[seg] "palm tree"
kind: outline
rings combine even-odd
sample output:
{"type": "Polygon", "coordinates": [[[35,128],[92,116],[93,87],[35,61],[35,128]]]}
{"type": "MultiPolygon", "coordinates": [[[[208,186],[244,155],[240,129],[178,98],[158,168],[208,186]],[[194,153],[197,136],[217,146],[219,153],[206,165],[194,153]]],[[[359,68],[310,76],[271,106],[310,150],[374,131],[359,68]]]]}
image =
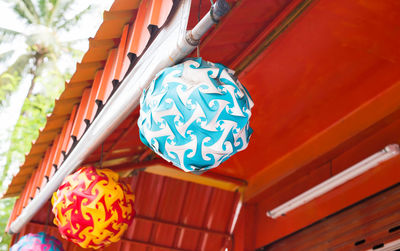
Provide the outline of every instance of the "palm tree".
{"type": "MultiPolygon", "coordinates": [[[[90,7],[75,11],[78,0],[6,0],[23,23],[26,28],[19,30],[7,27],[0,27],[0,62],[3,66],[4,71],[0,73],[0,111],[4,106],[8,97],[20,87],[22,82],[27,83],[25,101],[21,109],[18,122],[13,122],[15,126],[11,135],[6,143],[11,142],[7,153],[3,153],[3,163],[0,167],[0,194],[5,189],[4,184],[10,181],[9,169],[17,168],[24,158],[24,153],[30,150],[31,142],[38,136],[38,129],[46,123],[46,114],[51,112],[55,99],[61,91],[65,80],[68,76],[65,64],[58,68],[60,59],[66,57],[72,59],[82,54],[74,48],[74,44],[80,40],[68,40],[61,38],[68,36],[69,30],[77,24],[86,13],[90,11],[90,7]],[[24,44],[23,48],[14,46],[15,41],[20,41],[24,44]]],[[[6,223],[13,204],[13,199],[0,200],[0,232],[0,250],[7,250],[10,237],[4,233],[3,228],[6,223]]],[[[4,146],[4,142],[0,142],[4,146]]]]}
{"type": "MultiPolygon", "coordinates": [[[[22,53],[15,48],[11,48],[5,51],[0,54],[0,61],[6,61],[14,57],[15,59],[15,54],[19,54],[17,58],[5,71],[0,74],[0,104],[4,104],[4,102],[10,94],[18,88],[20,82],[11,81],[10,78],[17,75],[30,77],[30,87],[27,93],[28,98],[32,95],[39,78],[45,68],[47,72],[61,73],[57,66],[57,60],[61,55],[74,54],[73,44],[77,41],[66,41],[60,39],[60,35],[67,33],[71,27],[75,26],[82,16],[90,10],[90,7],[84,9],[69,18],[65,17],[71,12],[73,5],[77,3],[73,0],[14,0],[12,4],[12,8],[20,19],[25,23],[26,27],[23,31],[0,27],[0,45],[10,46],[10,42],[17,40],[23,40],[26,46],[22,53]]],[[[63,84],[61,80],[60,86],[63,84]]]]}
{"type": "MultiPolygon", "coordinates": [[[[82,40],[70,40],[62,39],[62,36],[67,37],[69,32],[92,7],[89,7],[76,11],[78,0],[7,0],[17,17],[23,22],[24,30],[18,30],[7,27],[0,27],[0,42],[1,48],[10,48],[0,53],[0,62],[5,62],[9,65],[0,75],[0,108],[2,108],[10,95],[14,92],[24,83],[26,98],[24,104],[21,108],[19,121],[13,121],[11,128],[15,125],[9,141],[2,145],[12,144],[6,155],[7,163],[0,168],[0,179],[5,177],[12,162],[17,162],[23,160],[25,152],[30,149],[30,143],[37,135],[37,129],[43,126],[46,121],[45,115],[52,110],[53,101],[61,92],[68,74],[65,68],[67,68],[65,62],[62,67],[58,67],[61,58],[65,58],[69,55],[72,59],[80,54],[73,45],[82,40]],[[13,41],[21,41],[24,46],[13,46],[13,41]]],[[[64,60],[71,62],[76,60],[64,60]]]]}
{"type": "Polygon", "coordinates": [[[4,108],[5,103],[10,95],[14,92],[24,83],[25,103],[19,110],[20,116],[18,121],[10,123],[13,129],[10,137],[6,138],[6,142],[0,142],[4,145],[11,144],[7,153],[0,154],[7,159],[5,165],[0,166],[0,189],[11,165],[16,165],[24,159],[24,153],[30,150],[30,142],[36,138],[38,129],[46,123],[46,114],[52,111],[53,101],[61,92],[68,75],[65,64],[59,70],[58,63],[62,57],[65,61],[72,62],[76,60],[66,60],[67,55],[72,59],[80,54],[73,46],[77,42],[82,40],[70,40],[62,39],[62,36],[67,37],[69,32],[91,8],[90,6],[77,11],[77,0],[7,0],[16,15],[23,22],[24,30],[18,30],[7,27],[0,27],[0,44],[3,51],[0,55],[0,61],[5,62],[9,65],[0,75],[0,108],[4,108]],[[14,41],[20,41],[24,44],[23,48],[14,46],[14,41]]]}

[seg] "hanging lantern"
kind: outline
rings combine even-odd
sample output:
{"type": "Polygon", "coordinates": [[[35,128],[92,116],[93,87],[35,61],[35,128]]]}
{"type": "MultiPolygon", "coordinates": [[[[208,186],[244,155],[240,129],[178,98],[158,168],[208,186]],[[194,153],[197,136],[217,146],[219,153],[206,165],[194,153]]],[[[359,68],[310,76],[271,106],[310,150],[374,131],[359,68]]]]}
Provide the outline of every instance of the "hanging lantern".
{"type": "Polygon", "coordinates": [[[138,120],[141,141],[162,157],[176,166],[186,171],[199,172],[214,168],[237,152],[243,150],[247,147],[252,130],[249,126],[249,122],[253,102],[245,87],[235,77],[233,71],[220,64],[215,64],[205,61],[200,58],[191,58],[180,64],[162,70],[151,83],[149,88],[143,92],[140,102],[140,116],[138,120]]]}
{"type": "Polygon", "coordinates": [[[39,232],[41,233],[33,234],[29,234],[25,235],[15,244],[11,247],[10,251],[40,251],[44,250],[49,251],[64,251],[62,244],[59,240],[52,236],[48,235],[43,232],[39,232]]]}
{"type": "Polygon", "coordinates": [[[97,169],[93,167],[83,167],[73,174],[66,177],[59,189],[54,193],[52,199],[54,217],[54,222],[58,227],[62,237],[79,245],[84,248],[101,248],[119,240],[124,232],[132,222],[135,214],[133,206],[134,196],[129,187],[119,181],[118,174],[108,169],[97,169]]]}

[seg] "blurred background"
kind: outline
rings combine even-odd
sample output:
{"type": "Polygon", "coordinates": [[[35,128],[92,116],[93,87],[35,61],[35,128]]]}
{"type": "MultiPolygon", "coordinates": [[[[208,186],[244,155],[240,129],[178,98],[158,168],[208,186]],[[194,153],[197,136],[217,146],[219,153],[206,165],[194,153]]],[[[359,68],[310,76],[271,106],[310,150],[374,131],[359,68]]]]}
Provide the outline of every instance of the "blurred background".
{"type": "MultiPolygon", "coordinates": [[[[76,64],[81,58],[88,47],[88,38],[93,37],[95,32],[101,24],[104,10],[108,10],[113,0],[99,0],[95,1],[83,0],[0,0],[0,177],[0,194],[4,193],[13,175],[18,172],[19,166],[23,163],[25,155],[30,150],[32,141],[36,139],[40,129],[45,125],[47,114],[51,113],[54,106],[54,101],[63,91],[65,83],[74,71],[76,64]]],[[[10,236],[4,232],[15,198],[0,200],[0,250],[8,250],[10,236]]]]}

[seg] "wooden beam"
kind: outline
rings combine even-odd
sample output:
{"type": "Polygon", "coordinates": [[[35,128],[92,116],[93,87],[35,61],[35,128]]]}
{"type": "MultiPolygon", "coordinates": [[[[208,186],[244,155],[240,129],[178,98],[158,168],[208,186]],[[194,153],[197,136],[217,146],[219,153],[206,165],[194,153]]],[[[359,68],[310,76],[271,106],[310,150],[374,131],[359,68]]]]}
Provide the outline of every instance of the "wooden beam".
{"type": "Polygon", "coordinates": [[[153,160],[140,162],[135,164],[124,164],[116,166],[108,167],[124,176],[123,177],[135,170],[139,170],[140,169],[146,172],[151,173],[158,175],[170,177],[172,178],[186,181],[213,187],[229,191],[236,191],[238,190],[242,192],[244,188],[247,184],[246,181],[223,175],[217,173],[207,172],[200,175],[193,174],[189,172],[185,172],[171,165],[165,161],[161,159],[155,159],[153,160]]]}
{"type": "Polygon", "coordinates": [[[180,170],[176,168],[163,164],[157,164],[159,165],[154,165],[146,167],[144,171],[146,172],[164,176],[195,183],[217,188],[224,190],[231,191],[238,191],[236,190],[242,191],[245,183],[238,184],[238,181],[228,180],[222,177],[217,177],[217,174],[213,177],[208,177],[206,173],[199,175],[194,174],[180,170]]]}
{"type": "Polygon", "coordinates": [[[378,167],[372,169],[348,182],[305,204],[289,212],[284,216],[273,219],[266,216],[266,211],[273,209],[268,207],[269,201],[267,200],[263,201],[258,204],[256,217],[257,221],[256,228],[256,247],[261,247],[299,230],[305,227],[356,203],[400,182],[400,173],[397,171],[400,163],[400,155],[381,163],[378,167]]]}
{"type": "Polygon", "coordinates": [[[301,145],[289,152],[279,159],[250,178],[248,187],[244,190],[244,200],[249,201],[284,178],[293,173],[298,169],[314,160],[320,156],[334,149],[344,142],[356,136],[356,135],[372,126],[377,122],[392,114],[400,109],[400,82],[397,82],[371,100],[365,103],[337,122],[323,131],[317,134],[301,145]]]}

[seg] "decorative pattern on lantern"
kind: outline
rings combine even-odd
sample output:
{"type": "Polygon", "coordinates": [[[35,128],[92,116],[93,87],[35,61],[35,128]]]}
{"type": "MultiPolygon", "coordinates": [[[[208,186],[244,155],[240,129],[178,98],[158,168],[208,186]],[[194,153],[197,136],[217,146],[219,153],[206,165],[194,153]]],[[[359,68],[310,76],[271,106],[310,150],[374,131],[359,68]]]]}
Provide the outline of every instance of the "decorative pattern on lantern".
{"type": "Polygon", "coordinates": [[[15,244],[11,247],[10,251],[44,251],[64,251],[62,244],[59,240],[52,236],[48,235],[43,232],[39,232],[41,233],[33,234],[29,234],[25,235],[15,244]]]}
{"type": "Polygon", "coordinates": [[[93,167],[84,167],[65,178],[62,184],[59,188],[53,195],[52,200],[54,217],[54,222],[58,227],[62,237],[79,245],[84,248],[92,248],[97,249],[118,241],[133,220],[135,213],[133,206],[134,196],[129,187],[119,181],[118,174],[108,169],[97,169],[93,167]]]}
{"type": "Polygon", "coordinates": [[[200,58],[186,60],[180,64],[162,70],[151,83],[149,88],[143,92],[140,102],[140,115],[138,122],[140,137],[143,143],[165,159],[185,171],[197,172],[214,168],[237,152],[243,150],[247,147],[252,130],[249,126],[249,121],[251,114],[251,109],[254,104],[247,90],[236,78],[233,71],[220,64],[216,64],[205,61],[200,58]]]}

